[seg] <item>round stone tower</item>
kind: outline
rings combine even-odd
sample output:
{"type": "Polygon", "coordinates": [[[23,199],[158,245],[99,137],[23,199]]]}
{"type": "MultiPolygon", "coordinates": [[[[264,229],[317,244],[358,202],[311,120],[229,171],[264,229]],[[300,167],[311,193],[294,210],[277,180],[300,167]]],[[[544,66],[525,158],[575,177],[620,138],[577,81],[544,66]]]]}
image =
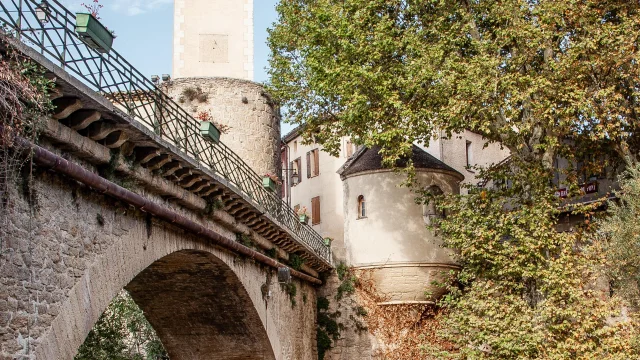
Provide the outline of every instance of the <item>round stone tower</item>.
{"type": "Polygon", "coordinates": [[[217,124],[221,132],[220,141],[226,145],[237,154],[254,170],[260,175],[267,173],[279,175],[280,137],[280,116],[278,107],[273,104],[262,85],[249,80],[220,77],[192,77],[176,79],[164,84],[167,93],[182,107],[195,118],[207,117],[217,124]]]}

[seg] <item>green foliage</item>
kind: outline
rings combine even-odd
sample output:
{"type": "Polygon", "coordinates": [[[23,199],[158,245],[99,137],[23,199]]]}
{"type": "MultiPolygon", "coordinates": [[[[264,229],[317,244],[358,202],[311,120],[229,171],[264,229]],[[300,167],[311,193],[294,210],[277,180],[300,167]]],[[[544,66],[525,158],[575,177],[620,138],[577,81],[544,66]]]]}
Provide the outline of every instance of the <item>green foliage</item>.
{"type": "Polygon", "coordinates": [[[346,295],[354,294],[357,281],[357,277],[353,274],[351,270],[345,263],[341,262],[336,267],[336,271],[338,278],[341,282],[337,289],[335,297],[336,300],[339,301],[346,295]]]}
{"type": "Polygon", "coordinates": [[[453,358],[538,359],[599,358],[632,358],[638,356],[637,350],[629,347],[635,328],[634,322],[613,325],[606,321],[608,317],[620,315],[620,303],[614,299],[610,301],[604,291],[593,286],[601,275],[602,264],[598,246],[589,240],[593,229],[589,225],[580,226],[573,232],[558,232],[556,228],[558,220],[558,199],[553,196],[553,188],[550,184],[550,174],[540,162],[534,167],[531,162],[518,162],[516,157],[510,165],[480,174],[491,179],[510,178],[512,186],[482,190],[464,197],[453,195],[445,196],[439,203],[439,208],[451,214],[436,224],[443,237],[445,246],[458,250],[457,256],[462,269],[448,288],[449,292],[439,303],[447,309],[443,338],[457,345],[457,351],[451,352],[431,349],[431,354],[445,358],[443,354],[453,358]]]}
{"type": "Polygon", "coordinates": [[[279,19],[269,33],[268,43],[271,49],[269,91],[285,110],[285,118],[296,124],[305,124],[305,137],[321,143],[329,152],[338,153],[342,136],[350,136],[354,142],[368,145],[379,144],[388,164],[408,152],[413,142],[428,143],[432,138],[467,130],[477,132],[490,142],[499,141],[512,152],[544,160],[550,167],[556,152],[568,157],[595,153],[597,142],[604,142],[615,152],[636,158],[639,143],[633,139],[640,125],[637,116],[638,83],[640,76],[636,35],[640,30],[639,3],[613,0],[561,1],[485,0],[474,1],[446,0],[413,1],[395,0],[369,0],[319,1],[292,0],[280,2],[277,8],[279,19]],[[571,145],[560,140],[568,138],[580,140],[571,145]]]}
{"type": "Polygon", "coordinates": [[[300,271],[302,266],[304,263],[304,259],[299,256],[296,254],[290,254],[289,259],[289,263],[292,269],[299,271],[300,271]]]}
{"type": "Polygon", "coordinates": [[[156,334],[140,309],[127,292],[122,290],[114,299],[96,323],[79,349],[74,359],[80,360],[168,360],[168,356],[156,334]]]}
{"type": "Polygon", "coordinates": [[[617,193],[619,197],[619,203],[611,202],[608,211],[608,217],[599,221],[600,228],[599,232],[600,238],[606,241],[607,267],[610,277],[613,281],[615,291],[621,294],[637,308],[640,304],[640,220],[640,173],[640,165],[629,169],[621,179],[621,190],[617,193]]]}
{"type": "Polygon", "coordinates": [[[287,284],[281,284],[282,288],[289,297],[290,299],[292,308],[296,306],[297,304],[296,298],[297,292],[297,287],[295,283],[291,282],[287,284]]]}
{"type": "Polygon", "coordinates": [[[347,265],[343,262],[340,262],[336,267],[336,272],[339,280],[343,280],[349,269],[347,265]]]}
{"type": "Polygon", "coordinates": [[[242,233],[236,233],[236,241],[247,247],[252,248],[256,247],[253,241],[250,236],[242,233]]]}
{"type": "Polygon", "coordinates": [[[204,209],[205,214],[210,215],[216,210],[218,210],[222,209],[224,205],[222,201],[218,198],[207,198],[206,200],[206,204],[205,211],[204,209]]]}
{"type": "MultiPolygon", "coordinates": [[[[620,302],[594,287],[605,264],[593,227],[587,225],[569,233],[557,233],[559,199],[554,197],[553,161],[560,156],[571,162],[581,161],[586,173],[597,173],[607,165],[638,162],[640,118],[638,104],[640,76],[637,41],[640,30],[640,3],[612,0],[559,1],[359,0],[290,0],[278,4],[279,20],[269,32],[271,92],[292,123],[305,124],[304,138],[314,140],[336,155],[345,135],[357,144],[379,145],[386,164],[408,153],[413,142],[428,144],[431,139],[470,130],[483,136],[487,142],[499,142],[511,152],[511,162],[477,174],[490,189],[471,191],[467,197],[449,195],[440,199],[438,207],[448,215],[435,225],[446,246],[455,250],[462,269],[448,284],[448,294],[439,304],[446,308],[442,336],[456,349],[437,349],[436,358],[484,359],[511,359],[638,358],[636,319],[607,321],[620,313],[620,302]]],[[[339,298],[353,288],[347,267],[338,266],[339,298]]],[[[576,190],[581,180],[578,170],[570,166],[565,172],[569,186],[576,190]]]]}
{"type": "Polygon", "coordinates": [[[324,359],[325,354],[332,346],[333,341],[338,340],[340,336],[341,325],[336,322],[335,318],[337,318],[340,314],[339,312],[329,313],[329,300],[325,297],[318,297],[317,302],[317,337],[318,359],[320,360],[324,359]]]}
{"type": "Polygon", "coordinates": [[[277,257],[277,247],[274,246],[274,247],[265,250],[265,255],[266,255],[271,258],[276,259],[277,257]]]}

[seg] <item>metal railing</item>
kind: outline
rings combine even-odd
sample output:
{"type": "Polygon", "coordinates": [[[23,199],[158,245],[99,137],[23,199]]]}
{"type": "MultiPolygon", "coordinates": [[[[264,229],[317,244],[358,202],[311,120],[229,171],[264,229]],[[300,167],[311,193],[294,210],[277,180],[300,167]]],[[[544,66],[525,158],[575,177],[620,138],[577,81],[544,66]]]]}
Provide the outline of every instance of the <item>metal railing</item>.
{"type": "Polygon", "coordinates": [[[199,122],[190,115],[113,49],[107,53],[99,53],[85,44],[75,32],[75,14],[68,10],[57,0],[0,0],[0,21],[6,33],[10,33],[76,78],[90,88],[98,92],[125,111],[136,121],[143,124],[164,140],[173,145],[201,166],[224,178],[246,196],[265,209],[267,213],[290,230],[300,241],[308,246],[320,258],[331,263],[331,252],[321,236],[308,225],[300,223],[297,215],[276,193],[268,191],[262,186],[262,178],[237,155],[221,142],[216,144],[205,141],[199,132],[199,122]]]}

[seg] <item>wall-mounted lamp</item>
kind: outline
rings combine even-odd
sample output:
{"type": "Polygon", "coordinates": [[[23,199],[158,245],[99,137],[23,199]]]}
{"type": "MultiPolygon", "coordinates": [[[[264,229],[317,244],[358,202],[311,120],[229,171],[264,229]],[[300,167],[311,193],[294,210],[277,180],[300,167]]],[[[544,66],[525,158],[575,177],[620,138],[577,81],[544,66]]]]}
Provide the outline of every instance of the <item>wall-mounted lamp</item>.
{"type": "Polygon", "coordinates": [[[296,169],[293,169],[292,176],[292,185],[297,185],[299,181],[299,176],[296,169]]]}
{"type": "Polygon", "coordinates": [[[37,19],[42,23],[48,23],[50,20],[49,15],[50,11],[47,2],[44,0],[38,5],[37,4],[35,11],[37,19]]]}
{"type": "Polygon", "coordinates": [[[162,80],[165,82],[172,80],[171,79],[170,75],[168,74],[162,74],[162,80]]]}
{"type": "Polygon", "coordinates": [[[291,282],[291,278],[290,269],[287,267],[279,267],[278,270],[278,282],[281,283],[287,284],[291,282]]]}

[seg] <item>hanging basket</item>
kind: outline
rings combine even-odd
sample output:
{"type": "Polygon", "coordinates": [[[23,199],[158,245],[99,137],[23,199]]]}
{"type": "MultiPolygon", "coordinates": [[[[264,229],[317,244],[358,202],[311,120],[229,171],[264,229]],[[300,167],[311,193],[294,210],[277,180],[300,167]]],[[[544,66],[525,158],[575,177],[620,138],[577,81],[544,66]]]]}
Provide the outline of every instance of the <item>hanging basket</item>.
{"type": "Polygon", "coordinates": [[[201,135],[210,141],[216,144],[219,143],[220,139],[220,132],[211,121],[202,121],[200,124],[200,131],[201,135]]]}
{"type": "Polygon", "coordinates": [[[275,189],[276,184],[275,183],[270,177],[265,177],[267,176],[263,177],[263,187],[269,191],[273,192],[275,189]]]}
{"type": "Polygon", "coordinates": [[[111,49],[114,39],[114,35],[98,20],[95,17],[88,13],[76,13],[76,31],[81,40],[88,46],[101,53],[108,53],[111,49]]]}

